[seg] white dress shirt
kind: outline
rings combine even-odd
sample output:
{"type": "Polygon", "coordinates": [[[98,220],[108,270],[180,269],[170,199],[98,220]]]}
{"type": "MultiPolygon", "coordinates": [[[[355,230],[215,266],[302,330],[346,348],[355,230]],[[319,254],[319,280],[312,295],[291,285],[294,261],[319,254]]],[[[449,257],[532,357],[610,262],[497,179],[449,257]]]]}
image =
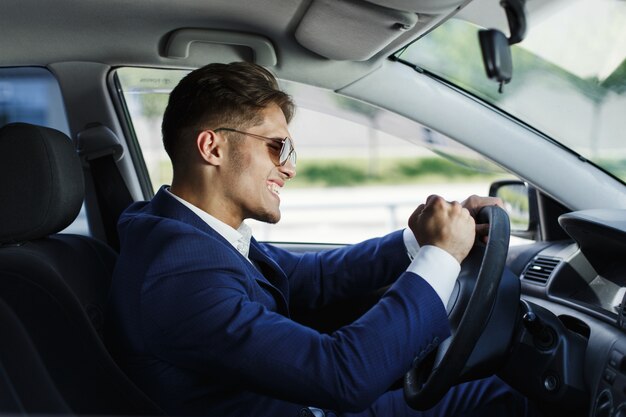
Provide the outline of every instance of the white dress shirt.
{"type": "Polygon", "coordinates": [[[231,244],[239,252],[247,259],[249,260],[248,256],[249,252],[250,242],[252,234],[251,228],[246,224],[243,221],[237,230],[185,200],[174,194],[167,187],[165,191],[197,215],[231,244]]]}
{"type": "Polygon", "coordinates": [[[404,241],[411,263],[407,269],[407,271],[415,273],[423,278],[435,291],[446,307],[450,297],[454,288],[460,269],[460,264],[453,256],[446,251],[438,247],[430,245],[426,245],[420,248],[418,242],[410,229],[406,228],[403,232],[404,241]]]}
{"type": "MultiPolygon", "coordinates": [[[[446,307],[454,286],[460,270],[460,265],[454,257],[444,250],[435,246],[428,245],[421,247],[409,228],[403,230],[403,238],[406,249],[411,262],[407,270],[420,276],[433,288],[446,307]]],[[[252,233],[251,228],[243,222],[237,230],[185,200],[172,193],[167,187],[165,191],[197,215],[224,238],[249,261],[248,255],[252,233]]]]}

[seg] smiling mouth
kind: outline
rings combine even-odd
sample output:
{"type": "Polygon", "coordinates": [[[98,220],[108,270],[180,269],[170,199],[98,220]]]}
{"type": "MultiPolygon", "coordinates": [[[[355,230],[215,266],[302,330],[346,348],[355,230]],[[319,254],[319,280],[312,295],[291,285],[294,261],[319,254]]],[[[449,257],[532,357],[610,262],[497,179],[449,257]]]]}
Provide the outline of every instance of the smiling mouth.
{"type": "Polygon", "coordinates": [[[270,182],[272,183],[268,183],[268,189],[273,193],[277,195],[280,195],[280,191],[282,187],[277,184],[278,183],[270,182]]]}

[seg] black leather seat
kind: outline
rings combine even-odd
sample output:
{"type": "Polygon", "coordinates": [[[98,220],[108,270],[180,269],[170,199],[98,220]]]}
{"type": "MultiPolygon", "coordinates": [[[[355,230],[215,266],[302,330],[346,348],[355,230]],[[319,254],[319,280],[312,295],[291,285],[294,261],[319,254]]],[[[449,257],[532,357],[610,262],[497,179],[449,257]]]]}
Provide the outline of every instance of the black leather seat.
{"type": "MultiPolygon", "coordinates": [[[[164,413],[133,385],[112,360],[101,340],[105,304],[116,255],[109,247],[99,241],[85,236],[57,234],[73,221],[79,212],[84,196],[83,172],[80,161],[68,137],[56,130],[25,124],[17,123],[4,126],[0,131],[0,296],[17,316],[28,333],[58,391],[72,411],[78,414],[138,415],[156,415],[164,413]]],[[[26,352],[23,361],[30,360],[26,352]]]]}
{"type": "Polygon", "coordinates": [[[0,413],[16,415],[23,414],[58,414],[71,415],[72,413],[53,383],[40,357],[31,340],[20,321],[10,308],[0,299],[0,362],[0,413]]]}

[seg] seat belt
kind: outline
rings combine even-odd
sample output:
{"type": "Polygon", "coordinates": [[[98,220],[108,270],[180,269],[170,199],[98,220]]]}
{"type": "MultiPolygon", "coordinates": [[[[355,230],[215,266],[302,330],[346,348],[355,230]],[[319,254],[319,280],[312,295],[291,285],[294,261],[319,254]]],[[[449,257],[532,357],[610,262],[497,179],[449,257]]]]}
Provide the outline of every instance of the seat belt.
{"type": "Polygon", "coordinates": [[[105,126],[100,124],[90,124],[82,131],[77,134],[76,141],[76,149],[83,162],[85,168],[90,171],[99,208],[101,220],[108,245],[118,252],[120,248],[119,236],[117,230],[117,222],[122,212],[134,201],[116,163],[122,156],[124,151],[115,133],[105,126]]]}

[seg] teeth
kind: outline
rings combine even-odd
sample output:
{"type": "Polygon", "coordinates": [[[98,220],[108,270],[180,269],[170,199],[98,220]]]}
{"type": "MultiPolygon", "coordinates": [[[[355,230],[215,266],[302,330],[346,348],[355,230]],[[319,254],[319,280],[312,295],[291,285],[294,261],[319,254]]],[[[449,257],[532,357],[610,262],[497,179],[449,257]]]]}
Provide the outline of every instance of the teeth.
{"type": "Polygon", "coordinates": [[[280,186],[277,186],[279,185],[275,183],[271,183],[268,185],[268,189],[274,193],[279,195],[280,193],[280,186]]]}

